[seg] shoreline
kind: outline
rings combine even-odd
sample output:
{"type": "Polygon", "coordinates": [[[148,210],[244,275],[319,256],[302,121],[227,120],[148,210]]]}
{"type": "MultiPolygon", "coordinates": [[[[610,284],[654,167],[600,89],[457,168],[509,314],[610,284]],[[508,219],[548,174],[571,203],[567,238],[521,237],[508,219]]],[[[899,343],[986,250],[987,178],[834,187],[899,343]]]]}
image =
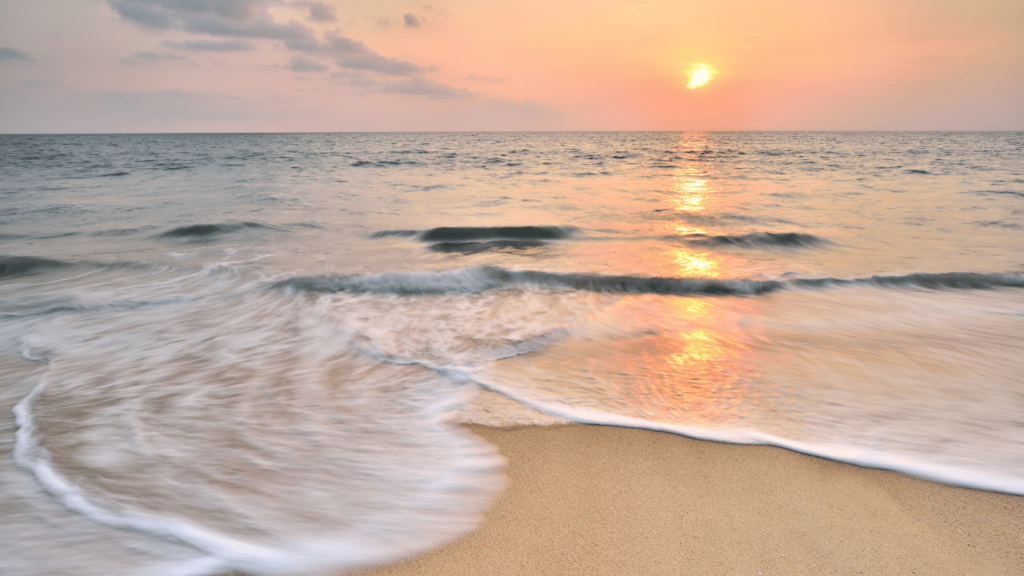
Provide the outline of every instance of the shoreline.
{"type": "Polygon", "coordinates": [[[354,573],[360,576],[519,574],[761,574],[798,575],[837,574],[1019,574],[1024,560],[1024,497],[945,485],[886,470],[863,468],[771,446],[733,445],[692,439],[664,432],[606,426],[571,424],[504,428],[470,425],[462,427],[496,446],[507,461],[505,491],[496,499],[477,531],[442,548],[403,562],[354,573]]]}

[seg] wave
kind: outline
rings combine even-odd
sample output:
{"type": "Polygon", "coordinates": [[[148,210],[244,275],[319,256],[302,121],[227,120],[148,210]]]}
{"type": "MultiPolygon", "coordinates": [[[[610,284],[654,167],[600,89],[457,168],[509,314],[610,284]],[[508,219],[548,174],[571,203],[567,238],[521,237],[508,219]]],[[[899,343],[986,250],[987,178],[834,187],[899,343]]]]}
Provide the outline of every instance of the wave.
{"type": "Polygon", "coordinates": [[[1022,192],[1011,190],[991,190],[989,191],[981,191],[978,193],[985,194],[990,194],[1009,195],[1013,196],[1024,197],[1024,192],[1022,192]]]}
{"type": "Polygon", "coordinates": [[[642,429],[670,433],[692,438],[733,444],[777,446],[800,453],[865,467],[896,471],[951,485],[1018,495],[1024,494],[1024,482],[1018,477],[984,471],[957,469],[903,456],[892,456],[843,446],[799,441],[752,429],[720,430],[647,420],[626,415],[616,414],[535,397],[503,382],[492,382],[477,370],[470,372],[474,382],[486,389],[511,399],[544,414],[576,423],[642,429]]]}
{"type": "Polygon", "coordinates": [[[751,225],[762,224],[774,224],[793,225],[797,223],[787,219],[764,215],[756,217],[742,214],[727,212],[723,212],[715,214],[706,214],[699,212],[681,212],[674,209],[657,209],[652,212],[659,213],[663,213],[663,216],[668,216],[672,218],[679,219],[700,225],[705,225],[710,224],[714,226],[723,225],[728,222],[743,222],[751,225]]]}
{"type": "Polygon", "coordinates": [[[308,276],[291,278],[273,283],[269,288],[292,293],[353,292],[404,295],[420,295],[481,292],[500,289],[527,288],[631,294],[657,294],[687,296],[761,295],[788,288],[814,289],[853,286],[871,286],[885,288],[965,289],[1024,288],[1024,273],[981,274],[957,272],[945,273],[920,273],[896,276],[875,276],[851,279],[833,278],[804,278],[769,280],[651,277],[624,275],[562,274],[549,272],[510,270],[498,267],[478,267],[436,272],[387,272],[373,275],[335,276],[308,276]]]}
{"type": "Polygon", "coordinates": [[[413,237],[418,235],[422,232],[415,230],[385,230],[376,232],[370,235],[370,239],[374,239],[388,237],[413,237]]]}
{"type": "Polygon", "coordinates": [[[422,231],[412,230],[383,230],[371,234],[370,238],[400,237],[415,238],[422,242],[430,243],[429,249],[434,252],[462,254],[467,255],[496,250],[521,250],[546,246],[547,240],[556,240],[568,238],[576,234],[579,229],[569,226],[506,226],[502,227],[440,227],[422,231]]]}
{"type": "Polygon", "coordinates": [[[421,240],[429,242],[446,241],[450,242],[484,240],[489,239],[525,240],[554,240],[568,238],[578,231],[576,227],[549,226],[526,226],[514,227],[508,226],[506,227],[441,227],[425,231],[420,236],[421,240]]]}
{"type": "Polygon", "coordinates": [[[46,272],[61,268],[74,266],[74,264],[66,262],[48,259],[22,256],[0,256],[0,279],[4,280],[46,272]]]}
{"type": "Polygon", "coordinates": [[[977,225],[987,227],[993,227],[1013,229],[1017,229],[1021,228],[1021,225],[1011,222],[995,220],[993,221],[980,221],[976,222],[977,225]]]}
{"type": "Polygon", "coordinates": [[[131,310],[144,307],[183,303],[189,301],[188,297],[168,297],[137,300],[85,300],[75,297],[60,296],[56,297],[10,299],[0,299],[0,320],[15,320],[64,314],[101,313],[131,310]]]}
{"type": "Polygon", "coordinates": [[[652,293],[678,295],[712,295],[757,294],[779,289],[785,284],[779,281],[726,280],[625,276],[608,276],[581,274],[563,274],[534,271],[518,271],[495,267],[478,267],[436,273],[426,272],[390,272],[361,276],[312,276],[292,278],[274,283],[270,287],[291,292],[354,292],[408,295],[459,293],[475,293],[504,288],[531,287],[546,289],[625,293],[652,293]]]}
{"type": "Polygon", "coordinates": [[[467,255],[497,250],[521,250],[546,246],[547,243],[536,240],[492,240],[494,241],[476,242],[441,242],[429,245],[429,250],[436,252],[447,253],[455,253],[467,255]]]}
{"type": "Polygon", "coordinates": [[[691,234],[683,237],[688,243],[693,244],[718,247],[723,246],[735,246],[749,248],[781,247],[786,248],[803,248],[818,247],[829,242],[823,238],[809,234],[790,232],[783,233],[759,232],[740,235],[719,235],[691,234]]]}
{"type": "Polygon", "coordinates": [[[93,237],[115,237],[135,234],[141,231],[139,228],[127,228],[125,229],[113,229],[97,231],[90,234],[89,235],[93,237]]]}
{"type": "Polygon", "coordinates": [[[421,164],[421,162],[405,160],[386,160],[372,161],[358,160],[349,165],[353,167],[371,166],[378,167],[385,167],[412,164],[421,164]]]}
{"type": "Polygon", "coordinates": [[[578,228],[570,226],[505,226],[503,227],[441,227],[424,230],[384,230],[373,233],[369,237],[373,239],[389,237],[416,237],[419,241],[430,242],[465,242],[485,240],[513,240],[536,241],[566,239],[578,234],[578,228]]]}
{"type": "Polygon", "coordinates": [[[29,339],[33,359],[49,360],[48,368],[14,409],[18,427],[13,455],[59,503],[93,521],[191,545],[202,555],[197,570],[186,565],[138,573],[192,575],[233,573],[286,574],[346,571],[427,551],[472,531],[500,486],[501,459],[492,447],[462,430],[439,424],[466,393],[464,383],[417,365],[400,365],[369,358],[351,348],[348,334],[321,320],[322,312],[275,297],[201,302],[185,308],[154,308],[108,318],[102,325],[86,317],[34,332],[29,339]],[[253,420],[267,424],[253,429],[253,420]]]}
{"type": "Polygon", "coordinates": [[[159,234],[157,238],[207,238],[244,230],[253,229],[276,230],[275,226],[268,225],[255,222],[242,222],[238,223],[199,224],[177,227],[159,234]]]}
{"type": "Polygon", "coordinates": [[[859,279],[838,279],[834,278],[814,279],[798,279],[787,281],[795,286],[806,287],[819,287],[865,285],[890,288],[899,287],[907,287],[933,289],[992,289],[1004,287],[1024,288],[1024,273],[1007,273],[985,274],[957,272],[947,273],[921,273],[893,276],[875,276],[859,279]]]}

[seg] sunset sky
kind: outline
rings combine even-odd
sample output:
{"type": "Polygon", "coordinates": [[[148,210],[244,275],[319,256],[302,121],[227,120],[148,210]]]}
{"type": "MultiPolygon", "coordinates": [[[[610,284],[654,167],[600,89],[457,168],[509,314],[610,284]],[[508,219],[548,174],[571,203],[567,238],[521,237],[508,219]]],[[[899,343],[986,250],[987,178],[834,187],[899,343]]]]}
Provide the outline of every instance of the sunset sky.
{"type": "Polygon", "coordinates": [[[1020,0],[825,0],[619,1],[319,0],[0,0],[0,132],[182,132],[503,130],[1024,130],[1024,3],[1020,0]],[[709,69],[707,83],[689,89],[695,68],[709,69]]]}

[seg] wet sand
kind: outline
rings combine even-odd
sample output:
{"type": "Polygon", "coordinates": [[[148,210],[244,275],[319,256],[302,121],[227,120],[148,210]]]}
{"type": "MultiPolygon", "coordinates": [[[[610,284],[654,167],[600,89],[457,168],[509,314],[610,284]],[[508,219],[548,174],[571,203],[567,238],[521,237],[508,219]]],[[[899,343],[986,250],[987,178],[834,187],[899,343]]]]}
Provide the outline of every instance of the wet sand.
{"type": "Polygon", "coordinates": [[[548,427],[497,428],[466,426],[469,430],[496,445],[508,462],[506,488],[475,533],[432,553],[401,563],[358,573],[362,576],[433,575],[562,575],[691,574],[808,575],[837,574],[1024,575],[1024,497],[951,487],[887,471],[866,469],[765,446],[739,446],[694,440],[670,434],[604,426],[568,425],[548,427]]]}

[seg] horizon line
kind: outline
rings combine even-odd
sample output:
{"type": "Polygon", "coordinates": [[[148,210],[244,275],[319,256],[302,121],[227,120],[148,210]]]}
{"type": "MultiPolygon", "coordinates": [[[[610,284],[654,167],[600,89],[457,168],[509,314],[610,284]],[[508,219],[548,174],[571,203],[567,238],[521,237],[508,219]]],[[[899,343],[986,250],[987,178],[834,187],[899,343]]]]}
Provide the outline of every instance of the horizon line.
{"type": "Polygon", "coordinates": [[[568,134],[575,133],[760,133],[768,132],[775,133],[1007,133],[1024,132],[1024,128],[995,130],[989,129],[771,129],[725,130],[705,129],[629,130],[398,130],[306,131],[272,131],[176,132],[0,132],[0,136],[61,136],[168,135],[287,135],[310,134],[450,134],[501,133],[505,134],[556,133],[568,134]]]}

